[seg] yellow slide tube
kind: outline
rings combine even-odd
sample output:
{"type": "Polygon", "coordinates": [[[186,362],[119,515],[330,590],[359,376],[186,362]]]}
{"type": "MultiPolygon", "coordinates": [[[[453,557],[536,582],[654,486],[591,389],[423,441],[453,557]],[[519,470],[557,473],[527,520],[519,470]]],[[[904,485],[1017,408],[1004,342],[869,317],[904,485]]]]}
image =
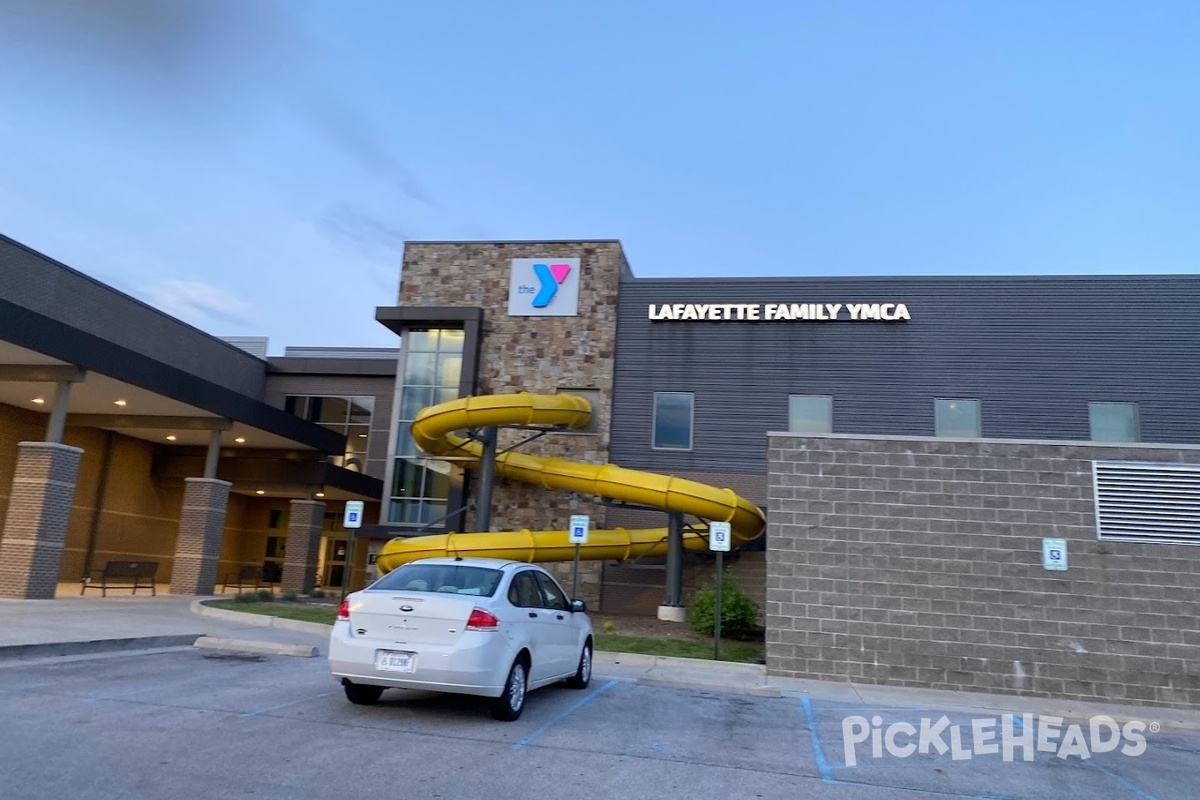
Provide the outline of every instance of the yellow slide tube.
{"type": "MultiPolygon", "coordinates": [[[[733,546],[741,545],[761,536],[767,521],[758,506],[728,489],[661,474],[628,469],[613,464],[597,465],[526,455],[513,451],[496,456],[496,475],[561,491],[576,492],[692,515],[703,520],[730,522],[733,546]]],[[[466,458],[465,467],[478,469],[483,445],[456,432],[493,425],[522,425],[584,427],[592,414],[587,400],[570,394],[540,395],[521,393],[509,395],[471,396],[424,408],[410,427],[417,446],[429,455],[466,458]]],[[[442,534],[393,539],[383,546],[376,563],[383,573],[418,558],[453,555],[498,558],[534,562],[573,560],[575,551],[567,531],[520,531],[515,532],[442,534]]],[[[667,528],[591,530],[579,556],[583,559],[628,560],[642,555],[661,556],[667,553],[667,528]]],[[[708,536],[686,531],[683,546],[695,550],[708,550],[708,536]]]]}

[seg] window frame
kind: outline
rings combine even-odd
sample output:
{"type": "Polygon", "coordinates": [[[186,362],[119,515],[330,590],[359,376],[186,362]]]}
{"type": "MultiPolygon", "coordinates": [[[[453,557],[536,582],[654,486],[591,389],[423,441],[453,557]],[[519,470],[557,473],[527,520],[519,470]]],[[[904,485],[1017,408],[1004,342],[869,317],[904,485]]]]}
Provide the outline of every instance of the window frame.
{"type": "Polygon", "coordinates": [[[789,394],[787,397],[787,432],[803,435],[820,435],[833,433],[834,429],[833,422],[833,413],[834,397],[831,395],[815,394],[795,394],[789,394]],[[828,401],[828,414],[827,418],[828,424],[828,430],[820,431],[802,431],[794,430],[792,426],[792,402],[793,398],[822,399],[828,401]]]}
{"type": "Polygon", "coordinates": [[[694,450],[695,428],[695,392],[667,391],[657,391],[652,393],[652,412],[651,449],[655,451],[670,452],[687,452],[694,450]],[[688,436],[688,443],[686,447],[664,446],[657,444],[658,439],[657,435],[659,419],[658,406],[659,398],[665,396],[685,396],[689,398],[688,436]]]}
{"type": "Polygon", "coordinates": [[[1088,401],[1089,441],[1104,444],[1127,444],[1138,443],[1142,441],[1140,423],[1140,408],[1138,402],[1122,401],[1088,401]],[[1098,407],[1106,407],[1111,408],[1122,407],[1132,410],[1132,417],[1133,439],[1100,439],[1096,438],[1095,422],[1093,416],[1093,412],[1098,407]]]}
{"type": "Polygon", "coordinates": [[[977,439],[982,438],[982,402],[979,398],[959,397],[939,397],[934,399],[934,436],[938,438],[963,439],[977,439]],[[940,403],[971,403],[975,410],[975,431],[973,435],[966,436],[959,434],[944,434],[939,432],[938,419],[938,409],[940,403]]]}

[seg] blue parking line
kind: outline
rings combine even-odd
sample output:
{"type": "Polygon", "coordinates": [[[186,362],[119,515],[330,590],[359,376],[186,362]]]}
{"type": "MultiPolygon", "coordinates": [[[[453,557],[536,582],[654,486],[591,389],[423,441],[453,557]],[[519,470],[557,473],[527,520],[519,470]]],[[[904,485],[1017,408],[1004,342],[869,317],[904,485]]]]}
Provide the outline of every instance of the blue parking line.
{"type": "MultiPolygon", "coordinates": [[[[1155,796],[1143,790],[1139,787],[1108,769],[1101,766],[1091,759],[1083,759],[1076,756],[1071,757],[1086,766],[1098,771],[1142,800],[1159,800],[1155,796]]],[[[1024,725],[1019,715],[1011,714],[1015,726],[1024,729],[1024,725]]]]}
{"type": "Polygon", "coordinates": [[[513,745],[511,749],[516,751],[533,742],[549,729],[592,701],[597,697],[618,684],[617,680],[613,679],[596,691],[576,703],[569,708],[541,726],[513,745]]]}
{"type": "Polygon", "coordinates": [[[268,713],[276,710],[332,695],[339,693],[336,691],[322,693],[318,695],[280,704],[256,711],[243,713],[238,716],[241,718],[248,718],[268,713]]]}
{"type": "Polygon", "coordinates": [[[815,761],[825,783],[834,783],[838,782],[832,777],[832,771],[824,755],[810,699],[802,697],[801,702],[807,721],[807,725],[814,751],[815,761]]]}

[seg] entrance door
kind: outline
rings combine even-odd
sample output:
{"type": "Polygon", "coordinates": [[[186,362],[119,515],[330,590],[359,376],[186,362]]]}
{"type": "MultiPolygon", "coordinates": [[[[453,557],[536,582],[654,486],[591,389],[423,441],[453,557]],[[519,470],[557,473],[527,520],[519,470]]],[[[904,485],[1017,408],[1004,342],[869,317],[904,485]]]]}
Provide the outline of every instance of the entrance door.
{"type": "Polygon", "coordinates": [[[347,544],[347,539],[328,539],[326,543],[327,547],[324,563],[325,564],[323,586],[327,588],[340,588],[343,583],[343,579],[346,566],[347,544]]]}

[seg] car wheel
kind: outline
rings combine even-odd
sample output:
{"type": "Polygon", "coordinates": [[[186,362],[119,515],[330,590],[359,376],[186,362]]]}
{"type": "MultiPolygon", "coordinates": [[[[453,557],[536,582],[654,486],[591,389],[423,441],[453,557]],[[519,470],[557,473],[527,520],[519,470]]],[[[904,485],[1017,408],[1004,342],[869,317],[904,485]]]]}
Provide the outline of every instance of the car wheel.
{"type": "Polygon", "coordinates": [[[343,686],[347,699],[352,703],[360,705],[373,705],[378,702],[383,691],[384,687],[346,682],[343,686]]]}
{"type": "Polygon", "coordinates": [[[503,693],[497,698],[492,701],[491,712],[494,718],[504,721],[514,721],[519,718],[525,705],[527,686],[527,670],[524,661],[517,659],[513,664],[510,670],[503,693]]]}
{"type": "Polygon", "coordinates": [[[590,682],[592,670],[592,644],[589,639],[584,645],[581,654],[576,674],[567,680],[567,686],[574,689],[586,689],[590,682]]]}

